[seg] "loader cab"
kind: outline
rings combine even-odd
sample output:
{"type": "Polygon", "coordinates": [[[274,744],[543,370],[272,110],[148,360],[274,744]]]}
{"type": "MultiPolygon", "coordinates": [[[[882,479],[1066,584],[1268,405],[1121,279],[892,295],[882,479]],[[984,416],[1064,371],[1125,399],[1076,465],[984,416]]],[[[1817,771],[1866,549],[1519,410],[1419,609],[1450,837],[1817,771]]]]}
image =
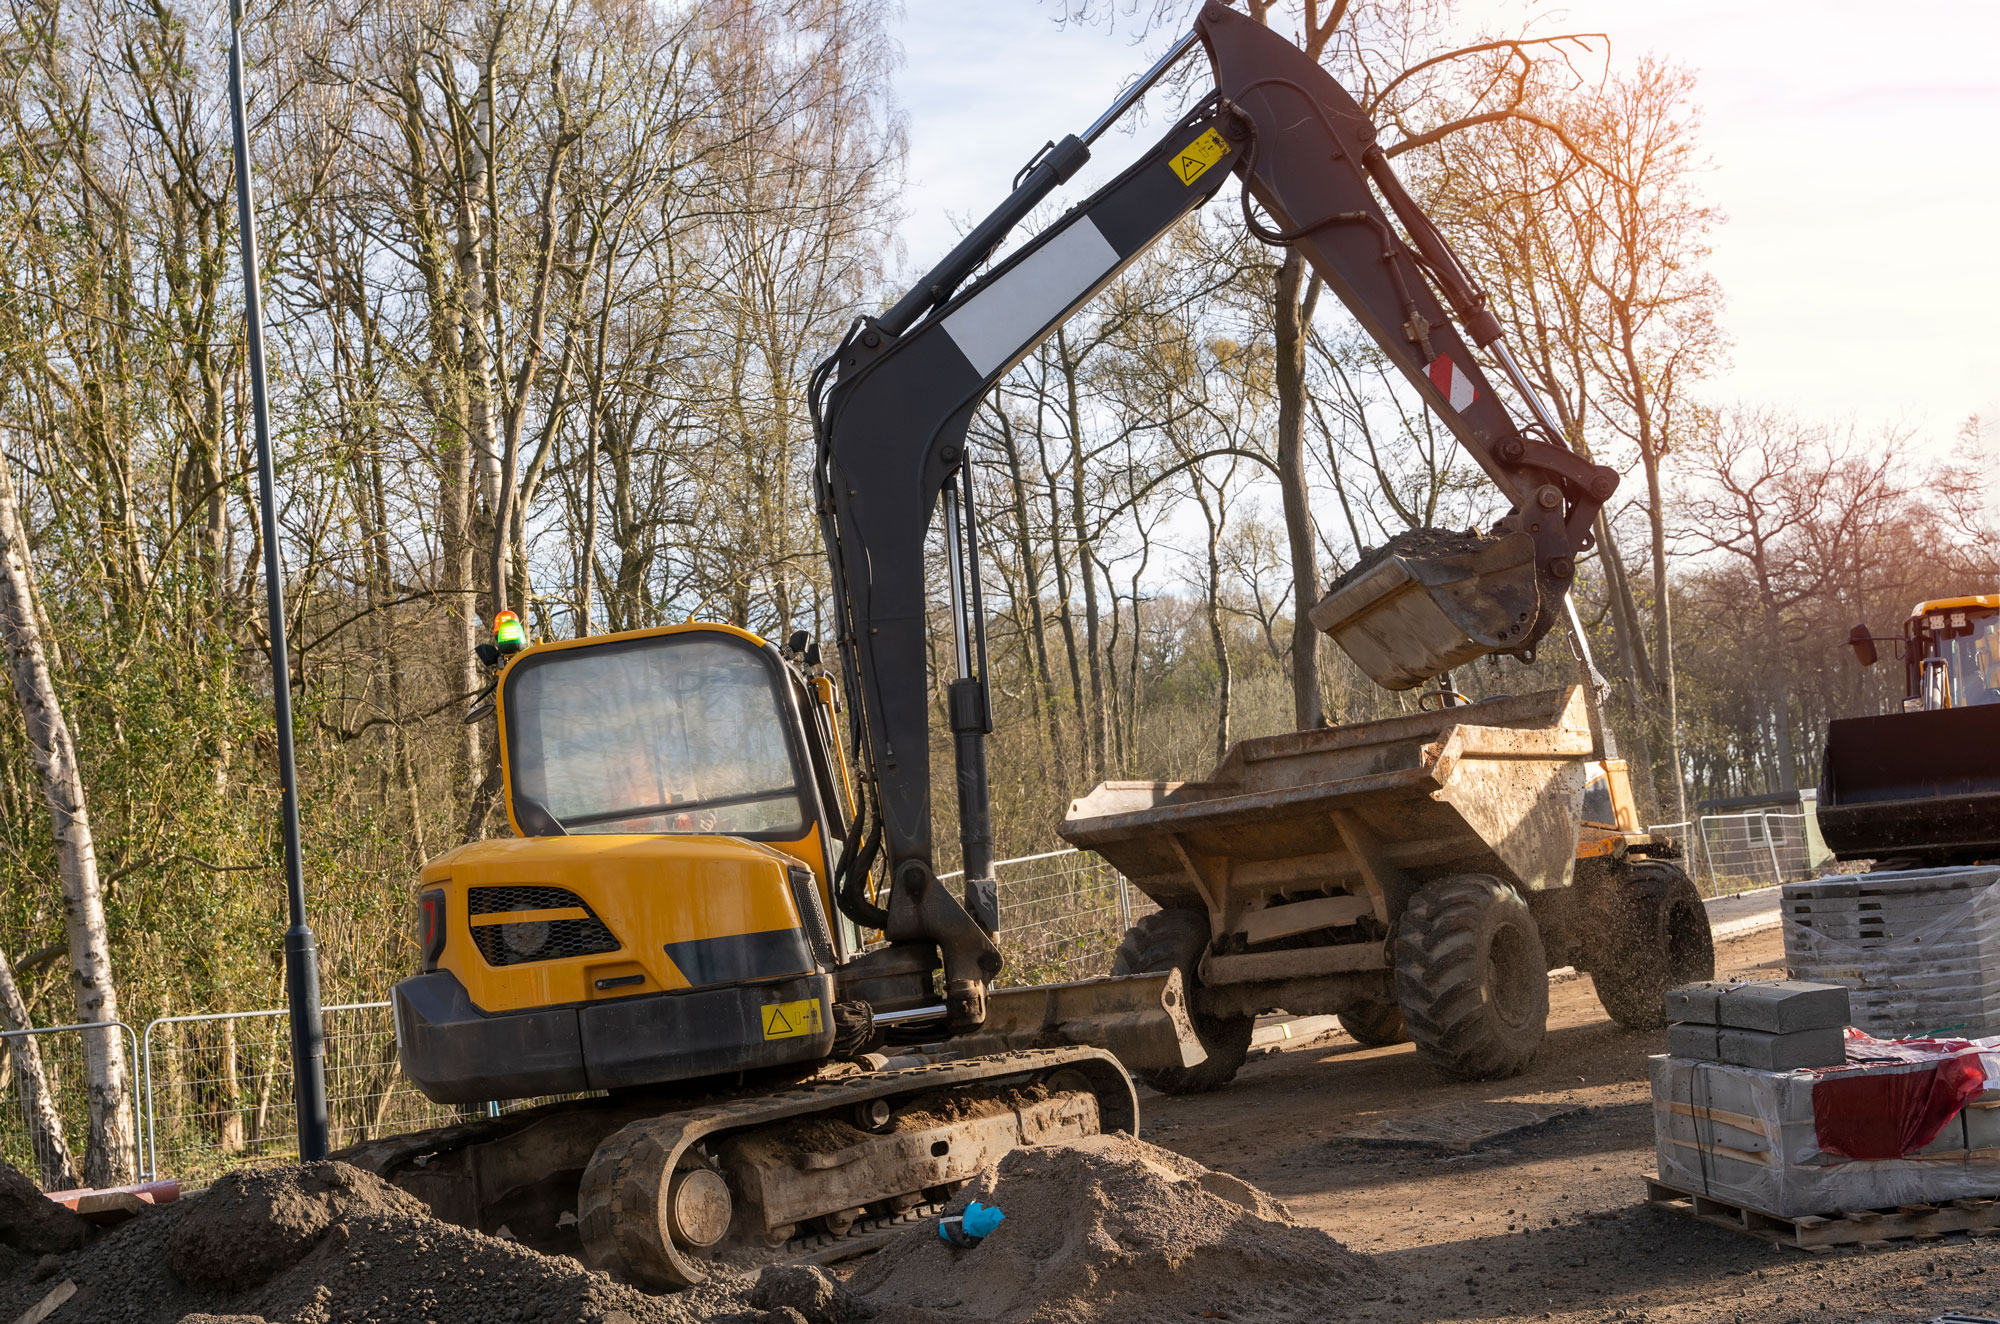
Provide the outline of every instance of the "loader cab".
{"type": "Polygon", "coordinates": [[[1964,596],[1917,603],[1910,613],[1901,640],[1881,641],[1870,635],[1865,625],[1855,627],[1848,639],[1863,666],[1873,665],[1878,658],[1877,642],[1895,642],[1905,666],[1906,682],[1902,711],[1911,712],[2000,704],[2000,594],[1964,596]]]}
{"type": "Polygon", "coordinates": [[[1905,629],[1906,694],[1904,707],[1928,710],[2000,703],[2000,595],[1981,595],[1920,603],[1913,609],[1905,629]]]}

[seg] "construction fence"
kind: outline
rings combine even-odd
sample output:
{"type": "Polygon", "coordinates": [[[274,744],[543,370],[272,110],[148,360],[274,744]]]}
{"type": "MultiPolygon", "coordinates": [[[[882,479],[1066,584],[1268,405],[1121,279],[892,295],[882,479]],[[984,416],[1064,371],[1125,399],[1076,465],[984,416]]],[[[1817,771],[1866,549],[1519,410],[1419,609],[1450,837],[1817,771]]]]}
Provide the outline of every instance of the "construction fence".
{"type": "MultiPolygon", "coordinates": [[[[0,1034],[0,1157],[50,1189],[81,1183],[85,1139],[90,1133],[84,1055],[87,1035],[114,1038],[137,1085],[119,1131],[132,1139],[122,1171],[146,1177],[166,1174],[196,1187],[235,1167],[289,1161],[296,1153],[289,1020],[284,1008],[162,1017],[141,1028],[64,1026],[0,1034]]],[[[1130,925],[1157,907],[1096,855],[1067,849],[996,862],[1001,916],[999,935],[1007,986],[1073,981],[1109,974],[1117,944],[1130,925]]],[[[325,1007],[325,1062],[332,1146],[464,1119],[469,1111],[432,1104],[400,1076],[390,1003],[379,1001],[325,1007]]],[[[1720,815],[1654,828],[1684,842],[1685,864],[1705,895],[1717,896],[1814,875],[1799,815],[1760,812],[1720,815]]]]}

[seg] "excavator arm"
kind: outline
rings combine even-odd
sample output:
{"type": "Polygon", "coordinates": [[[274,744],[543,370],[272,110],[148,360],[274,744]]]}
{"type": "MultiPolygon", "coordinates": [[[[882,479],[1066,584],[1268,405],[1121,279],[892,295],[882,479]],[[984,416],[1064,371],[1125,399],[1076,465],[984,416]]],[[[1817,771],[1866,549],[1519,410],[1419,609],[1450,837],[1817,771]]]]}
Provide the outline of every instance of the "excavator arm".
{"type": "MultiPolygon", "coordinates": [[[[944,959],[947,1028],[963,1032],[983,1019],[984,988],[1000,971],[984,740],[990,729],[976,527],[967,479],[966,434],[973,411],[1001,377],[1186,214],[1207,202],[1234,173],[1270,220],[1244,216],[1260,239],[1295,246],[1513,503],[1499,555],[1445,576],[1430,596],[1448,619],[1445,639],[1406,647],[1379,680],[1414,684],[1478,653],[1527,651],[1552,625],[1600,504],[1615,490],[1616,475],[1571,453],[1508,358],[1486,301],[1394,176],[1364,113],[1325,71],[1282,37],[1211,0],[1188,36],[1084,133],[1050,145],[1018,176],[1013,194],[881,318],[863,319],[815,374],[811,390],[819,447],[815,484],[839,612],[842,669],[870,799],[869,825],[850,831],[837,872],[841,908],[894,943],[935,944],[944,959]],[[1209,55],[1217,86],[1129,168],[970,285],[959,289],[1027,213],[1089,158],[1089,144],[1199,40],[1209,55]],[[925,543],[942,496],[957,674],[949,688],[966,884],[964,905],[939,882],[933,862],[925,543]],[[1526,431],[1512,420],[1454,323],[1496,356],[1538,418],[1526,431]],[[886,852],[887,895],[879,905],[865,887],[879,853],[886,852]]],[[[1358,617],[1382,616],[1387,650],[1396,655],[1397,585],[1371,581],[1358,617]]]]}

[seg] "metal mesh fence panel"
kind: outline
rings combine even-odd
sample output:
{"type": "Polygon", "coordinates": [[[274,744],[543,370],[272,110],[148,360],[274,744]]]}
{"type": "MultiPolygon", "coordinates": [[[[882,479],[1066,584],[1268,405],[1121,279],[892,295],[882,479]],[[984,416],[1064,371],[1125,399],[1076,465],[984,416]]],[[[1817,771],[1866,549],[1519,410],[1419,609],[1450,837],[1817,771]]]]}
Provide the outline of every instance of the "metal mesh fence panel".
{"type": "MultiPolygon", "coordinates": [[[[144,1051],[151,1168],[189,1184],[203,1185],[232,1168],[297,1160],[289,1019],[283,1008],[251,1012],[166,1018],[146,1026],[144,1051]]],[[[432,1103],[412,1087],[398,1071],[392,1015],[388,1003],[367,1003],[325,1008],[325,1069],[331,1146],[335,1149],[370,1138],[441,1124],[467,1114],[432,1103]]]]}
{"type": "Polygon", "coordinates": [[[1811,862],[1804,814],[1755,810],[1743,813],[1703,815],[1691,845],[1697,847],[1700,884],[1705,895],[1720,896],[1818,876],[1811,862]]]}
{"type": "Polygon", "coordinates": [[[0,1033],[0,1158],[48,1191],[83,1187],[90,1132],[86,1035],[108,1036],[111,1050],[122,1058],[135,1097],[126,1131],[139,1142],[140,1153],[127,1153],[113,1164],[128,1178],[137,1175],[144,1155],[137,1098],[142,1086],[132,1032],[120,1023],[98,1026],[66,1026],[0,1033]]]}
{"type": "Polygon", "coordinates": [[[1125,930],[1139,917],[1157,908],[1144,894],[1132,889],[1114,869],[1093,855],[1073,849],[995,863],[1001,919],[998,941],[1005,962],[1000,985],[1013,986],[1082,980],[1110,973],[1112,956],[1125,930]]]}

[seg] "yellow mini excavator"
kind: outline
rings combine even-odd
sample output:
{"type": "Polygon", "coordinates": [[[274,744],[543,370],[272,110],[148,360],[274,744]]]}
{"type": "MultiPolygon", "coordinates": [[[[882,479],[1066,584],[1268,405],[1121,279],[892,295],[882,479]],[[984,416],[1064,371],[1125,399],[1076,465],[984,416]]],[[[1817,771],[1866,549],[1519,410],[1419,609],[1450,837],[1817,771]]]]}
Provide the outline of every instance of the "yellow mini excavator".
{"type": "Polygon", "coordinates": [[[1047,145],[1022,170],[1009,197],[890,310],[858,321],[810,380],[819,514],[832,570],[850,781],[827,668],[803,634],[779,647],[732,625],[694,624],[529,646],[507,619],[481,654],[491,669],[510,838],[468,844],[426,865],[421,888],[422,969],[394,990],[402,1070],[433,1100],[475,1108],[497,1101],[584,1095],[357,1146],[341,1154],[421,1196],[443,1217],[550,1246],[652,1287],[694,1283],[715,1266],[838,1257],[897,1230],[1013,1146],[1138,1125],[1135,1092],[1122,1065],[1196,1065],[1205,1051],[1187,1025],[1177,972],[996,993],[998,915],[983,739],[990,729],[978,548],[964,440],[972,411],[1006,371],[1234,174],[1243,180],[1245,223],[1266,242],[1296,246],[1515,506],[1484,550],[1433,566],[1406,555],[1371,578],[1341,617],[1379,679],[1406,686],[1477,655],[1530,651],[1562,613],[1575,559],[1617,475],[1572,453],[1508,358],[1485,300],[1390,170],[1372,124],[1328,74],[1280,36],[1219,3],[1205,4],[1189,34],[1084,132],[1047,145]],[[1090,145],[1197,44],[1206,49],[1216,84],[1120,175],[981,274],[1005,236],[1090,157],[1090,145]],[[945,688],[956,757],[964,899],[939,880],[932,843],[926,535],[942,505],[957,675],[945,688]],[[1472,344],[1497,361],[1536,418],[1519,425],[1482,373],[1472,344]]]}

